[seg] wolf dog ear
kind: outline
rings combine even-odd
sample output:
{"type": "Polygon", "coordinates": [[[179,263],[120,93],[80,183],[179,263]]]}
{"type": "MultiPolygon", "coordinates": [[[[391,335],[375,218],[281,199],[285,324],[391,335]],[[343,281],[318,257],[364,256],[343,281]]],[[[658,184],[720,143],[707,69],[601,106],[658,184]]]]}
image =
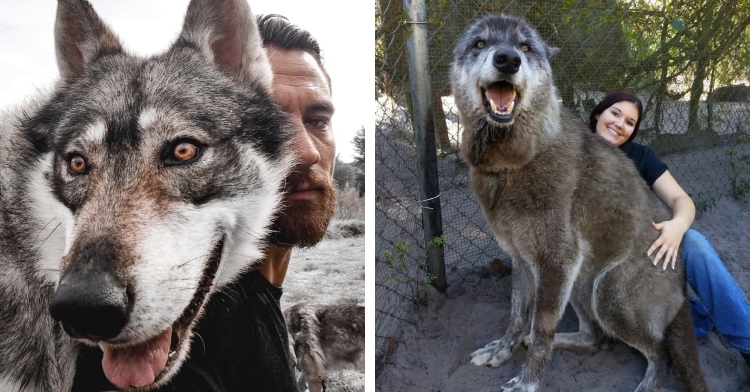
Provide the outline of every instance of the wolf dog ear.
{"type": "Polygon", "coordinates": [[[55,36],[56,52],[59,71],[62,78],[66,79],[78,77],[84,72],[87,65],[96,58],[104,54],[117,53],[122,52],[122,47],[118,39],[99,17],[88,2],[84,0],[59,0],[57,10],[55,26],[55,36]]]}
{"type": "Polygon", "coordinates": [[[182,31],[181,38],[193,43],[225,73],[242,81],[259,83],[270,91],[273,76],[271,66],[262,42],[257,24],[246,0],[192,0],[188,7],[182,31]]]}
{"type": "Polygon", "coordinates": [[[557,47],[553,47],[547,46],[546,50],[546,54],[547,60],[549,60],[555,55],[560,52],[560,49],[557,47]]]}

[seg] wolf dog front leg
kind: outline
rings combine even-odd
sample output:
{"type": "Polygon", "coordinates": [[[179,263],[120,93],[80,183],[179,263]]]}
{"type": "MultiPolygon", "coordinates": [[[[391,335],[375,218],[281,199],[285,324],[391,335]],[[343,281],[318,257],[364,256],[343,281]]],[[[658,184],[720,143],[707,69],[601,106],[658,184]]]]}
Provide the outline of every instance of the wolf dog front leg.
{"type": "Polygon", "coordinates": [[[545,249],[537,244],[526,249],[538,249],[537,254],[532,259],[531,269],[534,275],[537,289],[532,315],[531,331],[527,356],[520,375],[512,379],[502,387],[505,392],[533,392],[538,390],[542,373],[552,356],[555,331],[570,296],[571,291],[583,259],[581,252],[574,246],[569,246],[565,239],[573,237],[554,230],[548,230],[529,237],[534,239],[543,238],[550,240],[547,244],[558,244],[555,248],[545,249]],[[554,238],[556,233],[563,234],[563,238],[554,238]]]}
{"type": "Polygon", "coordinates": [[[534,295],[534,280],[528,265],[517,257],[513,257],[512,268],[512,301],[510,322],[503,337],[484,346],[471,354],[471,362],[478,366],[486,365],[493,367],[497,367],[505,363],[520,346],[522,338],[528,331],[530,316],[530,305],[534,295]]]}

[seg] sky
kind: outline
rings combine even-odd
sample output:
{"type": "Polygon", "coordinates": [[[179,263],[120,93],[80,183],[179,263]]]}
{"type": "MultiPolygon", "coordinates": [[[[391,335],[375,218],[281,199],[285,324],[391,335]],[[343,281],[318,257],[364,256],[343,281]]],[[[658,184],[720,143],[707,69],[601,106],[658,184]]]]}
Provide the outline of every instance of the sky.
{"type": "MultiPolygon", "coordinates": [[[[332,123],[337,145],[337,152],[344,163],[352,161],[354,152],[351,141],[357,130],[363,127],[368,135],[373,132],[374,60],[374,7],[370,2],[330,0],[307,1],[299,0],[249,0],[251,8],[255,14],[277,13],[285,16],[293,23],[310,31],[319,40],[325,65],[332,79],[333,100],[336,111],[332,123]]],[[[59,76],[55,56],[53,30],[57,2],[50,0],[0,0],[0,109],[4,109],[41,89],[49,88],[59,76]]],[[[180,31],[189,0],[90,0],[99,16],[113,29],[126,49],[140,55],[156,54],[168,48],[180,31]]]]}

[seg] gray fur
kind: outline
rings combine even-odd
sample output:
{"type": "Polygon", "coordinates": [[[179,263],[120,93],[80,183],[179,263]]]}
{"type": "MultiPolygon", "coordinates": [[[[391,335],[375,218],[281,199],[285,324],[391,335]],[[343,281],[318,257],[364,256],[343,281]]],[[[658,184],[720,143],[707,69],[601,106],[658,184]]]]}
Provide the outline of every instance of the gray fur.
{"type": "Polygon", "coordinates": [[[126,54],[119,41],[86,0],[59,0],[55,28],[56,53],[61,77],[51,92],[0,116],[0,391],[58,392],[71,390],[78,345],[102,343],[114,346],[140,344],[163,331],[172,331],[170,354],[163,370],[146,390],[166,383],[186,358],[194,326],[211,294],[222,288],[261,257],[272,218],[280,205],[283,182],[293,165],[292,130],[285,114],[271,96],[271,69],[253,17],[245,0],[191,1],[180,37],[167,52],[144,59],[126,54]],[[103,317],[86,317],[86,322],[69,311],[68,293],[72,290],[85,301],[123,301],[124,324],[117,326],[116,335],[103,337],[81,329],[103,317]],[[195,160],[175,163],[172,153],[183,140],[199,147],[195,160]],[[88,165],[85,174],[70,171],[72,156],[83,155],[88,165]],[[102,288],[87,286],[92,280],[102,288]]]}
{"type": "Polygon", "coordinates": [[[291,353],[294,364],[302,373],[298,381],[298,390],[303,391],[308,387],[310,392],[318,392],[325,391],[325,377],[328,372],[349,369],[364,372],[365,307],[360,304],[322,305],[299,303],[283,311],[290,337],[291,353]]]}
{"type": "MultiPolygon", "coordinates": [[[[72,384],[75,350],[71,340],[65,335],[59,324],[53,322],[48,313],[48,304],[56,283],[46,280],[39,274],[36,261],[42,257],[41,248],[46,238],[39,235],[44,226],[60,223],[40,220],[31,213],[33,200],[28,193],[32,179],[30,174],[41,161],[34,147],[21,131],[21,121],[25,119],[23,112],[19,114],[6,112],[0,115],[0,208],[0,309],[0,391],[49,391],[68,390],[72,384]]],[[[31,103],[26,111],[32,111],[38,107],[38,103],[31,103]]]]}
{"type": "Polygon", "coordinates": [[[512,258],[513,291],[510,320],[504,337],[472,353],[472,364],[497,367],[508,360],[526,337],[528,351],[522,372],[503,386],[505,391],[537,391],[543,370],[550,360],[554,348],[594,350],[606,337],[617,338],[639,350],[649,360],[646,374],[636,391],[659,390],[666,373],[667,352],[687,391],[707,391],[697,358],[697,349],[686,299],[683,264],[678,263],[675,270],[663,270],[650,262],[645,252],[657,236],[649,223],[666,220],[670,217],[637,173],[632,163],[622,152],[588,130],[582,122],[560,105],[548,60],[557,50],[546,45],[535,30],[519,18],[501,15],[491,15],[476,21],[467,28],[456,44],[452,72],[453,93],[464,128],[461,151],[470,168],[471,186],[500,245],[512,258]],[[518,101],[510,117],[493,117],[485,110],[482,89],[499,80],[504,80],[515,86],[518,101]],[[582,326],[578,333],[556,335],[555,330],[568,301],[573,305],[582,326]],[[517,72],[500,72],[491,57],[499,49],[511,49],[519,55],[520,65],[517,72]]]}

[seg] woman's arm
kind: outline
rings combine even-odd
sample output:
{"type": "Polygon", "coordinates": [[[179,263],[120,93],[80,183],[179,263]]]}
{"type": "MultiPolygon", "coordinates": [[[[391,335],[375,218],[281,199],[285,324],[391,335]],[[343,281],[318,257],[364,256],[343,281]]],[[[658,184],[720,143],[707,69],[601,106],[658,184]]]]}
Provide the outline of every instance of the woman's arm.
{"type": "Polygon", "coordinates": [[[649,256],[658,249],[658,252],[653,259],[655,266],[664,256],[664,270],[670,263],[674,270],[678,250],[684,234],[690,227],[695,217],[695,206],[692,200],[689,196],[680,186],[668,170],[655,181],[652,187],[654,192],[672,211],[672,219],[667,221],[656,223],[652,222],[652,227],[662,233],[647,251],[649,256]]]}

